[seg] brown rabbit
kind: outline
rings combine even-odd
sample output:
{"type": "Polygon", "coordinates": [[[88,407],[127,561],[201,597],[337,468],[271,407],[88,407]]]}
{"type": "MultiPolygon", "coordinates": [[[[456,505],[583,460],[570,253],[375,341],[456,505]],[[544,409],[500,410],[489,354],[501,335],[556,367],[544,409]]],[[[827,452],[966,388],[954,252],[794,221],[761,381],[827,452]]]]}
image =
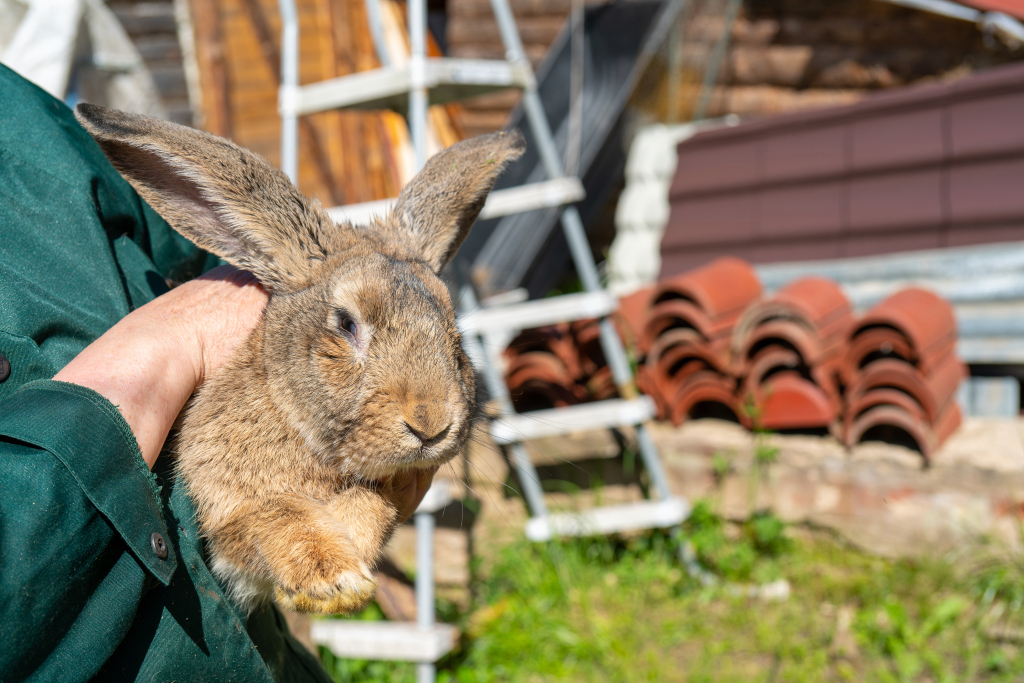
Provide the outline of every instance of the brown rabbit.
{"type": "Polygon", "coordinates": [[[359,610],[370,600],[377,584],[370,573],[395,525],[398,512],[387,482],[398,470],[438,466],[456,456],[467,437],[476,406],[474,372],[462,349],[448,290],[437,276],[467,235],[499,173],[525,149],[520,133],[497,133],[461,142],[433,157],[402,192],[393,211],[364,228],[334,224],[317,201],[302,196],[281,172],[262,158],[220,138],[166,122],[81,103],[75,113],[117,169],[174,228],[200,246],[253,273],[271,294],[263,319],[232,360],[201,388],[185,412],[178,443],[178,474],[195,502],[200,528],[208,540],[213,570],[238,605],[247,610],[272,595],[284,606],[306,612],[335,613],[359,610]]]}

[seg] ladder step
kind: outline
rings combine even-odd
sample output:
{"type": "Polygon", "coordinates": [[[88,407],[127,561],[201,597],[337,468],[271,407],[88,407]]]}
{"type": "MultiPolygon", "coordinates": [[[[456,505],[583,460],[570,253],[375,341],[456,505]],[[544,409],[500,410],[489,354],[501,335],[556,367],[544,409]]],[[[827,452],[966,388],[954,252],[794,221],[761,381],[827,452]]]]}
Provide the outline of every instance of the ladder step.
{"type": "Polygon", "coordinates": [[[581,201],[586,197],[586,192],[580,180],[575,177],[562,177],[494,191],[489,195],[479,216],[480,219],[488,219],[540,209],[557,207],[581,201]]]}
{"type": "Polygon", "coordinates": [[[493,334],[499,330],[514,331],[538,327],[587,318],[600,318],[610,314],[616,310],[618,303],[615,297],[604,291],[571,294],[497,307],[476,309],[460,317],[458,323],[464,334],[493,334]]]}
{"type": "MultiPolygon", "coordinates": [[[[495,191],[488,196],[479,218],[487,219],[544,208],[556,207],[576,202],[585,198],[585,190],[578,178],[563,177],[495,191]]],[[[358,225],[367,223],[375,216],[384,216],[394,205],[396,199],[386,199],[335,207],[328,209],[328,214],[335,223],[348,222],[358,225]]]]}
{"type": "Polygon", "coordinates": [[[418,662],[435,662],[453,650],[459,636],[458,628],[447,624],[436,624],[427,629],[422,629],[412,622],[372,622],[357,620],[314,620],[311,625],[311,636],[314,642],[327,646],[335,656],[342,658],[418,662]]]}
{"type": "Polygon", "coordinates": [[[500,445],[594,429],[642,424],[655,416],[655,404],[647,395],[633,399],[612,399],[590,403],[499,417],[492,422],[490,433],[495,442],[500,445]]]}
{"type": "Polygon", "coordinates": [[[450,480],[444,479],[438,477],[433,480],[428,490],[422,499],[415,513],[434,513],[452,503],[461,500],[457,495],[457,490],[450,480]]]}
{"type": "MultiPolygon", "coordinates": [[[[282,92],[279,104],[280,114],[300,116],[327,110],[345,108],[374,109],[393,109],[405,112],[408,107],[408,93],[415,85],[410,65],[399,67],[387,67],[364,71],[295,88],[292,93],[282,92]]],[[[499,60],[485,60],[442,58],[425,59],[424,82],[418,85],[428,88],[429,104],[440,104],[509,88],[524,88],[533,81],[532,71],[525,66],[499,60]]]]}
{"type": "Polygon", "coordinates": [[[594,508],[576,513],[558,513],[529,519],[526,526],[526,535],[531,541],[542,542],[557,537],[569,536],[574,537],[598,535],[655,528],[666,528],[680,524],[689,516],[690,507],[684,498],[671,498],[663,501],[645,501],[621,505],[594,508]]]}

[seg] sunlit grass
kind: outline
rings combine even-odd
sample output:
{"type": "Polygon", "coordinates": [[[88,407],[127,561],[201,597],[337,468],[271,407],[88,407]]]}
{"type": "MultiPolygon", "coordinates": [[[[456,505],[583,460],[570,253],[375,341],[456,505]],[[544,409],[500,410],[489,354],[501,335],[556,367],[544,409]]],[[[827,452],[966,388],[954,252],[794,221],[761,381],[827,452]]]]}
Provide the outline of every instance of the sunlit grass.
{"type": "MultiPolygon", "coordinates": [[[[1012,681],[1024,679],[1024,658],[1017,643],[1024,642],[1024,618],[1019,607],[1024,573],[1020,563],[993,561],[975,569],[963,560],[892,561],[861,553],[827,534],[802,529],[785,531],[775,518],[765,514],[742,526],[725,524],[700,505],[687,528],[702,561],[721,578],[715,586],[704,586],[687,576],[677,560],[673,540],[660,533],[626,541],[587,539],[537,545],[522,541],[501,549],[475,587],[474,608],[454,617],[464,633],[461,649],[439,664],[439,681],[500,681],[1012,681]],[[745,596],[747,587],[784,577],[792,588],[789,599],[775,602],[745,596]]],[[[325,658],[337,681],[414,681],[413,665],[343,661],[325,658]]]]}

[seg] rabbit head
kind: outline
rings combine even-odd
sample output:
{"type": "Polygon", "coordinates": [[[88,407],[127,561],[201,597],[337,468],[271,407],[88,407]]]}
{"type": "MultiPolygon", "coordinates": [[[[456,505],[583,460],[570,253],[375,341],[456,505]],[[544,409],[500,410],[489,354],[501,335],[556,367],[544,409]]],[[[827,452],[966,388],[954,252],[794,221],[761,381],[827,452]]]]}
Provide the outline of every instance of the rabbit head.
{"type": "Polygon", "coordinates": [[[468,435],[476,402],[474,372],[462,348],[449,293],[438,275],[465,238],[501,170],[524,151],[519,132],[497,133],[461,142],[434,156],[402,192],[393,210],[364,227],[334,223],[320,205],[299,193],[285,175],[264,159],[220,138],[182,126],[80,103],[75,114],[114,165],[148,203],[181,234],[230,263],[252,272],[271,294],[262,325],[262,349],[268,396],[321,464],[345,475],[374,481],[404,468],[438,466],[456,455],[468,435]]]}

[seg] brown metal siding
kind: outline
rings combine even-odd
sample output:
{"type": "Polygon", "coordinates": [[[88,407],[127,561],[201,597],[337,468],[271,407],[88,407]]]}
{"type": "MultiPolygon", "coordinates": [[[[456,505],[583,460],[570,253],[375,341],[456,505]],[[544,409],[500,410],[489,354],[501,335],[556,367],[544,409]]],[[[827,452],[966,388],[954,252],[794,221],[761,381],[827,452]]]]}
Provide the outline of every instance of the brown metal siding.
{"type": "Polygon", "coordinates": [[[679,163],[670,191],[671,214],[662,245],[662,277],[668,277],[721,255],[731,254],[757,263],[867,255],[901,251],[1024,239],[1024,64],[986,71],[953,84],[892,91],[847,107],[790,114],[699,135],[679,145],[679,163]]]}

